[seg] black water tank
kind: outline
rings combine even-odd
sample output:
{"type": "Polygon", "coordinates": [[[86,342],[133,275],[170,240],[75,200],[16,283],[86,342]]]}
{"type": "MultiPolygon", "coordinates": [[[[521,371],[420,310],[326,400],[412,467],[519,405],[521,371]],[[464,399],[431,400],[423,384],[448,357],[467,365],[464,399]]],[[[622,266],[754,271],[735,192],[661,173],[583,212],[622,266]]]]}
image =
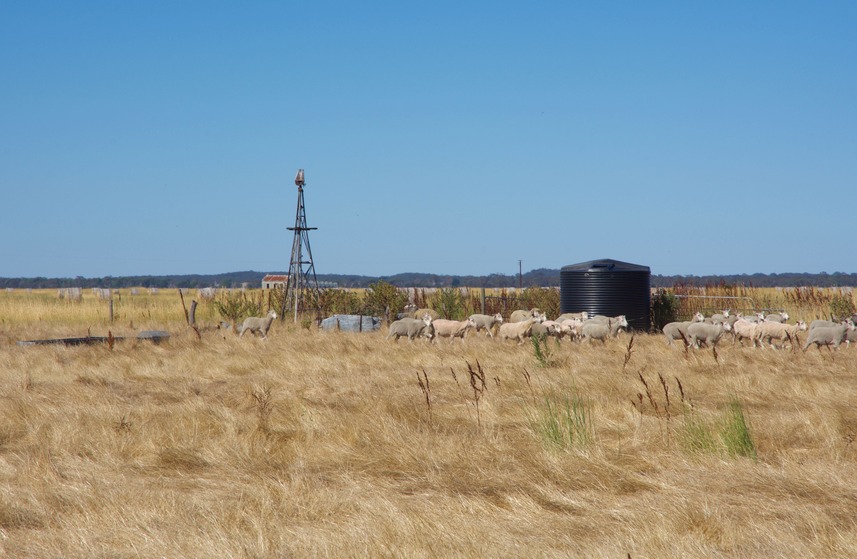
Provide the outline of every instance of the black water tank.
{"type": "Polygon", "coordinates": [[[560,274],[560,301],[562,313],[587,311],[590,317],[596,315],[616,316],[624,314],[629,322],[629,327],[637,330],[648,331],[650,327],[650,279],[651,273],[649,267],[632,264],[609,259],[604,259],[575,264],[563,267],[560,274]]]}

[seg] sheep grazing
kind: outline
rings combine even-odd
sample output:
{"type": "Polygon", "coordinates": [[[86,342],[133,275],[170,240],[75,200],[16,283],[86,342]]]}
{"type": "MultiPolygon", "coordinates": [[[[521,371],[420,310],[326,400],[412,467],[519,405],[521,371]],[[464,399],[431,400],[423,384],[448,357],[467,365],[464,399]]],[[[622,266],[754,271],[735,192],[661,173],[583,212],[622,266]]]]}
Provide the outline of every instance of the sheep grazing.
{"type": "Polygon", "coordinates": [[[557,317],[556,322],[562,323],[566,320],[572,320],[577,319],[581,321],[581,323],[589,318],[588,312],[584,311],[583,312],[571,313],[564,313],[557,317]]]}
{"type": "Polygon", "coordinates": [[[715,324],[711,324],[706,322],[696,322],[690,324],[687,328],[688,341],[694,347],[698,349],[703,345],[710,345],[715,348],[724,333],[732,328],[725,322],[719,322],[715,324]]]}
{"type": "Polygon", "coordinates": [[[467,331],[471,328],[475,328],[476,324],[471,318],[461,321],[457,321],[442,319],[433,320],[432,324],[434,328],[434,342],[443,337],[450,337],[450,343],[454,343],[455,338],[460,338],[463,342],[467,331]]]}
{"type": "Polygon", "coordinates": [[[396,343],[400,337],[406,336],[411,343],[416,337],[424,336],[431,340],[434,335],[434,331],[432,317],[425,313],[421,319],[409,318],[405,318],[397,320],[390,324],[389,330],[386,339],[393,337],[396,343]]]}
{"type": "Polygon", "coordinates": [[[472,314],[469,318],[474,321],[475,326],[475,330],[477,333],[481,330],[485,330],[490,337],[494,338],[493,329],[494,324],[503,324],[503,319],[502,314],[498,313],[492,316],[481,314],[472,314]]]}
{"type": "Polygon", "coordinates": [[[518,345],[522,345],[524,343],[524,339],[530,336],[533,325],[538,321],[532,317],[522,322],[511,322],[501,324],[499,330],[498,334],[501,341],[505,341],[507,339],[513,339],[518,340],[518,345]]]}
{"type": "Polygon", "coordinates": [[[854,328],[853,324],[840,324],[836,326],[818,326],[809,330],[808,338],[803,347],[804,353],[810,345],[815,344],[820,351],[822,345],[829,347],[833,345],[837,350],[841,343],[846,340],[848,331],[854,328]]]}
{"type": "Polygon", "coordinates": [[[512,312],[510,316],[509,323],[514,323],[523,322],[531,318],[535,318],[537,322],[542,317],[540,309],[536,308],[528,310],[517,310],[512,312]]]}
{"type": "Polygon", "coordinates": [[[265,318],[249,317],[245,319],[240,328],[240,332],[239,337],[243,337],[244,334],[249,331],[255,335],[258,333],[262,335],[263,339],[267,339],[267,334],[271,325],[273,320],[277,318],[277,314],[273,309],[270,310],[265,318]]]}
{"type": "Polygon", "coordinates": [[[737,340],[743,347],[743,340],[748,339],[752,341],[753,347],[757,347],[757,331],[758,323],[741,318],[732,324],[733,346],[737,340]]]}
{"type": "Polygon", "coordinates": [[[766,321],[758,324],[756,330],[757,339],[759,340],[761,347],[765,347],[766,342],[773,348],[777,348],[773,343],[774,338],[782,342],[782,347],[785,347],[785,342],[789,341],[794,349],[799,345],[798,331],[807,331],[807,325],[803,320],[795,324],[788,324],[777,322],[770,322],[766,321]]]}

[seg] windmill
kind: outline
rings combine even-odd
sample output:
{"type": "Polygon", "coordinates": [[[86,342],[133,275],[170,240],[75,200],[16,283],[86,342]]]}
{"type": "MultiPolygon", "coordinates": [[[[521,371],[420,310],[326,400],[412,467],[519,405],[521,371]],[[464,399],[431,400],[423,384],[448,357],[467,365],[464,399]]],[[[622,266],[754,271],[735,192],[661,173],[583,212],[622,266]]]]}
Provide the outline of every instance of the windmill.
{"type": "Polygon", "coordinates": [[[308,231],[318,229],[307,227],[304,197],[304,190],[305,182],[303,169],[299,169],[295,177],[295,183],[298,189],[298,198],[295,225],[286,229],[294,232],[289,271],[280,315],[284,319],[287,310],[292,313],[296,323],[300,312],[311,308],[315,311],[318,300],[319,290],[309,240],[308,231]]]}

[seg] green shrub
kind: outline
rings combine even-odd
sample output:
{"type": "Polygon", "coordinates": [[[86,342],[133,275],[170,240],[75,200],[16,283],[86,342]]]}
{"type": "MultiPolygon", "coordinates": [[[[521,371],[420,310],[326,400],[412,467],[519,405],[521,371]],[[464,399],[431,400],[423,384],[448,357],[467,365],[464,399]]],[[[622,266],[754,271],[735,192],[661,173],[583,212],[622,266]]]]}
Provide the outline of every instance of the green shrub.
{"type": "Polygon", "coordinates": [[[829,304],[830,312],[832,317],[835,317],[840,319],[848,317],[855,313],[855,305],[850,296],[837,294],[832,297],[829,304]]]}
{"type": "Polygon", "coordinates": [[[465,313],[465,302],[463,297],[459,288],[450,287],[448,288],[442,288],[437,291],[431,299],[431,308],[437,312],[441,318],[452,320],[463,320],[465,313]]]}
{"type": "Polygon", "coordinates": [[[555,318],[560,315],[560,293],[558,289],[550,288],[529,287],[523,290],[520,299],[523,308],[527,309],[536,308],[540,309],[542,313],[546,314],[548,317],[555,318]]]}
{"type": "Polygon", "coordinates": [[[671,322],[678,320],[678,314],[680,306],[679,299],[673,294],[663,289],[659,289],[657,293],[652,297],[651,304],[652,327],[657,331],[662,330],[665,325],[671,322]]]}
{"type": "Polygon", "coordinates": [[[262,304],[261,300],[255,301],[248,297],[246,292],[242,291],[236,291],[220,290],[218,299],[213,301],[213,305],[223,319],[230,322],[234,327],[245,317],[262,315],[262,304]]]}
{"type": "Polygon", "coordinates": [[[323,316],[330,316],[336,314],[360,314],[363,306],[363,302],[359,296],[354,292],[342,289],[325,289],[320,291],[319,300],[319,304],[323,316]]]}
{"type": "Polygon", "coordinates": [[[401,311],[408,299],[407,294],[393,285],[380,279],[379,281],[370,284],[365,296],[364,303],[365,313],[383,317],[388,321],[395,319],[397,313],[401,311]]]}

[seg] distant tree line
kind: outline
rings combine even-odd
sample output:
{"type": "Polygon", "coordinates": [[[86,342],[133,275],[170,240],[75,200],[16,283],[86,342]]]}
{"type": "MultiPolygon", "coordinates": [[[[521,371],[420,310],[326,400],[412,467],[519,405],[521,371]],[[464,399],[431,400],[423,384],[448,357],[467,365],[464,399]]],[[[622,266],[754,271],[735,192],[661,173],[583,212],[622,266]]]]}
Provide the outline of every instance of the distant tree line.
{"type": "MultiPolygon", "coordinates": [[[[168,288],[197,288],[213,286],[235,288],[245,285],[252,288],[260,287],[264,272],[243,271],[222,274],[202,275],[128,276],[117,277],[85,278],[80,276],[72,278],[0,278],[0,289],[11,288],[28,288],[39,289],[73,287],[90,288],[94,287],[107,288],[147,287],[168,288]]],[[[342,287],[367,288],[373,283],[382,280],[398,287],[423,287],[427,288],[470,287],[503,288],[518,287],[556,287],[560,285],[560,270],[541,268],[519,275],[492,274],[483,276],[467,275],[463,276],[420,273],[403,273],[390,276],[369,276],[338,274],[317,274],[318,281],[333,282],[342,287]]],[[[837,272],[830,274],[824,272],[819,274],[801,273],[721,275],[698,276],[668,275],[651,275],[651,287],[672,287],[676,285],[738,285],[757,287],[796,287],[801,286],[834,287],[857,286],[857,272],[852,274],[837,272]]]]}

